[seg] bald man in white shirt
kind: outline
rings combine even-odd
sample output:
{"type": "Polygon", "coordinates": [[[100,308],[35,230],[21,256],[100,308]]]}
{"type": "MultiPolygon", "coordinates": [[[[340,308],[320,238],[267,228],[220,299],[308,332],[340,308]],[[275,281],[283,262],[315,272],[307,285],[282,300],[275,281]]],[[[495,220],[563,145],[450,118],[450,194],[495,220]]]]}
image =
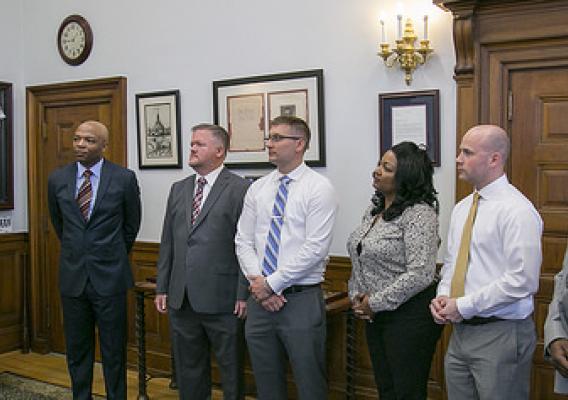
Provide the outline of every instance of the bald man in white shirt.
{"type": "Polygon", "coordinates": [[[270,134],[267,143],[269,159],[278,169],[252,184],[246,196],[235,239],[237,255],[244,275],[249,279],[251,295],[247,305],[248,314],[245,326],[245,335],[255,377],[259,400],[287,400],[286,359],[290,361],[300,400],[326,400],[327,394],[325,353],[326,349],[326,325],[325,304],[320,284],[324,278],[326,260],[331,241],[337,206],[335,192],[329,180],[306,166],[303,159],[310,137],[309,126],[297,117],[280,116],[271,121],[270,134]]]}
{"type": "Polygon", "coordinates": [[[536,343],[536,334],[533,319],[533,297],[538,288],[539,275],[542,257],[541,248],[542,220],[530,201],[507,180],[504,170],[510,147],[509,139],[504,129],[491,125],[480,125],[469,130],[462,140],[457,161],[458,176],[473,185],[475,191],[456,205],[452,214],[448,236],[448,247],[437,297],[432,301],[431,311],[436,323],[453,323],[453,330],[445,360],[445,373],[449,399],[516,400],[528,399],[532,358],[536,343]],[[465,243],[460,253],[460,244],[464,241],[467,222],[475,197],[479,198],[469,244],[465,243]],[[465,278],[459,284],[460,269],[456,264],[464,252],[465,278]]]}

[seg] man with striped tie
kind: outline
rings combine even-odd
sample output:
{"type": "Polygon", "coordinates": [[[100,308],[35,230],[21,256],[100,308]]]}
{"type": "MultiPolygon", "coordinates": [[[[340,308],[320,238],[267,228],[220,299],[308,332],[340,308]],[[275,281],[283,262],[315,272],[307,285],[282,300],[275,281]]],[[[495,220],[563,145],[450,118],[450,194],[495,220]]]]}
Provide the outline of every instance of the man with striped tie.
{"type": "Polygon", "coordinates": [[[243,360],[244,346],[242,334],[242,319],[246,316],[247,281],[241,273],[235,252],[234,238],[245,195],[249,185],[246,180],[229,171],[223,164],[230,145],[229,135],[225,129],[217,125],[200,124],[193,127],[190,147],[189,164],[195,173],[173,184],[168,198],[161,239],[155,304],[158,311],[169,315],[176,375],[180,400],[205,400],[211,397],[211,352],[214,352],[221,377],[224,400],[244,399],[243,376],[243,360]]]}
{"type": "Polygon", "coordinates": [[[126,399],[126,333],[127,310],[126,295],[133,282],[128,256],[139,230],[141,215],[139,188],[134,172],[102,158],[108,141],[109,132],[104,124],[94,121],[88,121],[79,125],[73,136],[73,145],[76,161],[53,172],[48,179],[48,205],[54,229],[61,242],[61,251],[59,263],[59,282],[63,315],[67,362],[71,380],[74,399],[91,399],[91,394],[95,348],[95,324],[98,328],[107,399],[126,399]]]}
{"type": "Polygon", "coordinates": [[[327,398],[326,368],[325,357],[326,335],[325,303],[320,285],[324,278],[325,267],[337,210],[336,194],[329,180],[306,166],[303,159],[310,140],[310,129],[304,121],[296,117],[280,116],[271,121],[267,145],[269,159],[278,169],[253,183],[247,193],[235,240],[238,258],[243,274],[249,279],[251,296],[247,304],[248,315],[245,327],[245,335],[252,363],[259,400],[287,400],[286,358],[290,361],[300,400],[322,400],[327,398]]]}

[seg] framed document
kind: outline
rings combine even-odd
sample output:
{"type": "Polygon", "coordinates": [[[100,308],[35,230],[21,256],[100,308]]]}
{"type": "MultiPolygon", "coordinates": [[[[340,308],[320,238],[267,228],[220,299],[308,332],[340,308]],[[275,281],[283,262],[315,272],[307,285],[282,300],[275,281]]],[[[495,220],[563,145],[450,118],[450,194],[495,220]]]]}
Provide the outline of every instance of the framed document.
{"type": "Polygon", "coordinates": [[[12,83],[0,82],[0,210],[10,210],[14,208],[13,175],[13,149],[12,145],[13,135],[12,83]]]}
{"type": "Polygon", "coordinates": [[[410,141],[425,146],[434,166],[440,166],[440,132],[439,109],[439,90],[432,90],[428,91],[420,91],[379,94],[380,136],[380,154],[382,155],[394,145],[403,141],[410,141]]]}
{"type": "Polygon", "coordinates": [[[181,136],[180,115],[179,90],[136,94],[136,102],[138,138],[139,168],[182,168],[181,161],[181,136]]]}
{"type": "Polygon", "coordinates": [[[270,167],[265,140],[268,136],[269,124],[272,119],[282,115],[296,116],[306,121],[311,131],[311,143],[305,155],[306,163],[311,166],[325,166],[325,149],[323,83],[323,69],[314,70],[213,81],[213,100],[214,122],[226,128],[231,138],[231,143],[225,164],[229,167],[248,168],[270,167]]]}

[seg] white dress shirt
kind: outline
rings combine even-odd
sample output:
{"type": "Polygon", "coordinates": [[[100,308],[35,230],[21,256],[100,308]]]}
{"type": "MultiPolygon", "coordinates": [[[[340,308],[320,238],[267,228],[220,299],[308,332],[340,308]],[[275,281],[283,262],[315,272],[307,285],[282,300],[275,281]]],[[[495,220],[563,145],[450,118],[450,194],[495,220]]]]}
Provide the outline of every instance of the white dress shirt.
{"type": "MultiPolygon", "coordinates": [[[[92,172],[90,179],[92,190],[92,195],[90,204],[89,209],[88,216],[90,219],[94,207],[98,191],[98,188],[100,180],[102,167],[104,160],[102,157],[98,162],[88,169],[92,172]]],[[[80,188],[85,178],[83,175],[86,168],[81,163],[77,162],[77,172],[75,194],[76,199],[80,189],[80,188]]]]}
{"type": "MultiPolygon", "coordinates": [[[[320,283],[324,278],[326,260],[331,242],[334,223],[338,206],[334,189],[328,179],[317,173],[303,163],[287,175],[291,180],[288,186],[288,195],[283,220],[277,270],[267,278],[268,284],[278,294],[290,286],[299,284],[304,285],[320,283]]],[[[235,239],[237,255],[244,276],[262,275],[262,263],[271,220],[274,202],[282,174],[276,170],[252,184],[245,197],[243,209],[238,225],[235,239]]]]}
{"type": "MultiPolygon", "coordinates": [[[[540,268],[542,259],[541,247],[542,219],[530,201],[517,189],[508,182],[507,177],[504,175],[478,191],[480,196],[477,213],[473,228],[465,286],[465,295],[457,299],[457,308],[465,320],[475,316],[486,317],[493,316],[505,319],[524,319],[533,312],[533,295],[538,289],[540,268]]],[[[449,296],[452,278],[459,249],[463,228],[472,203],[473,193],[457,204],[453,210],[448,235],[448,249],[442,272],[442,279],[438,287],[438,295],[449,296]]]]}
{"type": "Polygon", "coordinates": [[[200,175],[196,173],[194,189],[193,197],[195,197],[198,187],[198,181],[201,177],[205,178],[207,182],[204,186],[203,191],[203,195],[201,203],[201,207],[205,204],[206,199],[212,188],[215,182],[221,171],[225,167],[222,165],[216,169],[212,171],[208,174],[204,176],[200,175]]]}

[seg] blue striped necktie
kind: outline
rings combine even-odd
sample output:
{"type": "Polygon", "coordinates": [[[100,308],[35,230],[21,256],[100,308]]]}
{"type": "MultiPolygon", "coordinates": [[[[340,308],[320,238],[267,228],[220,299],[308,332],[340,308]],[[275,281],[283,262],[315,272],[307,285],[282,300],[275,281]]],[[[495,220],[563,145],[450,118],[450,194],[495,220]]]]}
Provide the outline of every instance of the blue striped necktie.
{"type": "Polygon", "coordinates": [[[278,262],[277,264],[281,236],[281,231],[284,220],[284,212],[288,195],[288,185],[292,179],[285,175],[280,178],[280,184],[275,198],[267,241],[265,249],[265,253],[262,265],[262,272],[264,276],[268,276],[277,270],[278,262]]]}

